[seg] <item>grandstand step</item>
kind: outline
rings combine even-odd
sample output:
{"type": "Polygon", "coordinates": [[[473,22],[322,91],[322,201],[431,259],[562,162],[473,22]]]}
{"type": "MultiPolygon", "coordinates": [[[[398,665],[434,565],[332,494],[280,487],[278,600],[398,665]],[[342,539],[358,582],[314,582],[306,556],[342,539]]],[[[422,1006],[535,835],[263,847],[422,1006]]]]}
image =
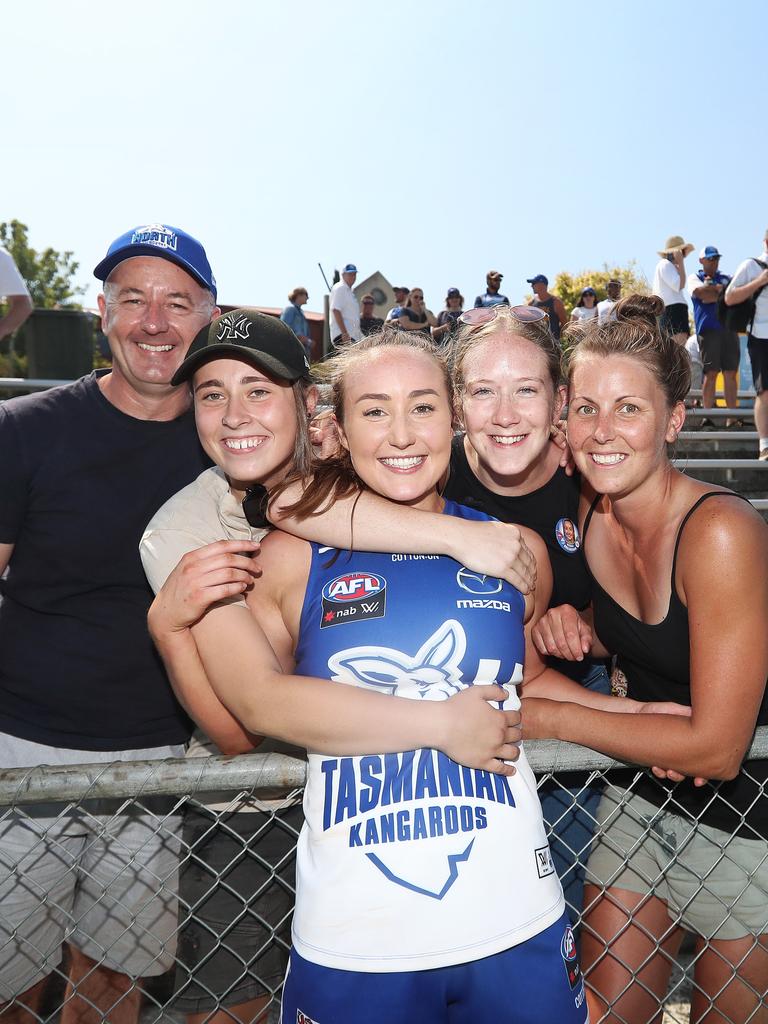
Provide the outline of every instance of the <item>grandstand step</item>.
{"type": "Polygon", "coordinates": [[[757,442],[759,437],[758,431],[724,430],[687,430],[681,431],[678,437],[678,442],[757,442]]]}

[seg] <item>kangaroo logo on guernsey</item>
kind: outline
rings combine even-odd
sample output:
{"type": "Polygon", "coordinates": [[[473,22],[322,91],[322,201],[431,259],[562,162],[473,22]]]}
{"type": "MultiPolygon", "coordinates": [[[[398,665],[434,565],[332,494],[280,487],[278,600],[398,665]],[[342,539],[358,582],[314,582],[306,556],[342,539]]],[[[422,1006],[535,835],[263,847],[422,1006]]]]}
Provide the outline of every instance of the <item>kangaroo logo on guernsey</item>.
{"type": "Polygon", "coordinates": [[[322,609],[320,629],[352,621],[362,621],[384,617],[386,610],[386,579],[379,574],[356,571],[339,576],[325,585],[322,590],[322,609]]]}
{"type": "MultiPolygon", "coordinates": [[[[489,809],[493,804],[512,810],[516,805],[508,777],[461,766],[439,751],[424,749],[404,753],[321,759],[324,792],[322,831],[342,825],[348,827],[348,848],[359,849],[388,881],[430,898],[441,900],[458,879],[462,864],[470,860],[477,833],[487,828],[489,809]],[[420,869],[402,852],[426,841],[420,869]],[[438,840],[442,855],[429,855],[429,840],[438,840]]],[[[472,680],[461,668],[467,649],[467,637],[461,622],[447,619],[412,654],[379,645],[362,645],[335,653],[327,660],[331,679],[413,699],[445,700],[467,686],[497,681],[511,684],[522,680],[522,665],[515,663],[511,680],[499,680],[501,662],[493,659],[479,659],[472,680]]]]}

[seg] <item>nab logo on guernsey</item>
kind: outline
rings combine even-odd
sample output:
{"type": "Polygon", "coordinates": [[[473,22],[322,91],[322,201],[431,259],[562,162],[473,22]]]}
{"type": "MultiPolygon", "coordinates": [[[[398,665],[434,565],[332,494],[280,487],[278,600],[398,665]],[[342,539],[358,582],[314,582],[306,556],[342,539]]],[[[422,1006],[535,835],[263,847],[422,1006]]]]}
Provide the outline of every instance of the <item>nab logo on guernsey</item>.
{"type": "Polygon", "coordinates": [[[362,621],[384,617],[386,609],[386,579],[379,574],[360,572],[353,572],[337,577],[322,588],[322,611],[320,629],[353,621],[362,621]]]}

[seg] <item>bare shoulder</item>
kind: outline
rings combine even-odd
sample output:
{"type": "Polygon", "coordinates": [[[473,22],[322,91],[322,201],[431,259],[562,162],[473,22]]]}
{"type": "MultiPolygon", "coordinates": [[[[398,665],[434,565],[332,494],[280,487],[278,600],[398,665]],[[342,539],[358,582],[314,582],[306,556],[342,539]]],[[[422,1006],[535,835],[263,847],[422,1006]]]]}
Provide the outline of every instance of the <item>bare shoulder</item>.
{"type": "Polygon", "coordinates": [[[691,515],[682,534],[678,554],[678,577],[684,589],[697,580],[709,586],[715,578],[720,589],[725,588],[730,581],[735,587],[747,591],[751,583],[758,579],[762,583],[768,571],[768,526],[750,503],[726,489],[701,502],[691,515]]]}
{"type": "Polygon", "coordinates": [[[278,529],[274,529],[267,534],[261,542],[259,561],[262,572],[254,587],[254,596],[263,597],[270,595],[275,598],[285,591],[305,583],[308,576],[311,557],[311,546],[308,542],[293,536],[278,529]]]}

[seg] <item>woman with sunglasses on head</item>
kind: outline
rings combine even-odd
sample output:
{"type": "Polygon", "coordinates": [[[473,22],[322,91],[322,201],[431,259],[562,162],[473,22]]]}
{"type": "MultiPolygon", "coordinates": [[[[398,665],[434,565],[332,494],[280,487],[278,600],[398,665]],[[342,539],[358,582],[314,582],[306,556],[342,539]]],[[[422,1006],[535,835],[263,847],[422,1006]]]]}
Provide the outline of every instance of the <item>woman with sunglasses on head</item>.
{"type": "Polygon", "coordinates": [[[590,286],[583,289],[576,305],[572,311],[571,320],[577,322],[591,319],[597,316],[597,296],[595,290],[590,286]]]}
{"type": "MultiPolygon", "coordinates": [[[[193,552],[181,569],[189,576],[189,562],[204,566],[208,584],[223,577],[216,560],[225,548],[237,565],[252,564],[242,553],[252,553],[269,526],[259,494],[291,472],[308,473],[311,450],[307,422],[317,396],[307,376],[307,363],[299,341],[285,325],[252,309],[237,309],[216,319],[200,332],[173,383],[192,387],[197,427],[204,448],[217,464],[173,498],[155,515],[142,540],[141,554],[150,582],[157,591],[186,552],[193,552]],[[246,510],[240,504],[250,487],[246,510]]],[[[280,943],[271,941],[270,926],[278,935],[291,913],[294,833],[302,825],[301,809],[295,798],[265,801],[228,796],[188,811],[183,839],[193,855],[180,874],[182,904],[196,908],[180,929],[175,1010],[187,1015],[188,1024],[260,1020],[285,972],[280,943]],[[284,865],[276,882],[260,864],[284,865]]],[[[508,740],[515,738],[514,715],[502,715],[480,699],[485,687],[445,704],[417,707],[355,691],[323,681],[318,703],[310,681],[302,680],[299,693],[280,677],[283,705],[264,728],[285,740],[358,752],[396,750],[426,742],[442,747],[454,757],[476,767],[496,768],[495,754],[515,755],[508,740]],[[307,719],[314,729],[294,725],[307,719]]],[[[186,656],[174,671],[174,654],[167,655],[176,695],[199,726],[188,752],[193,757],[253,750],[262,740],[231,715],[209,686],[198,657],[214,645],[220,621],[250,616],[237,591],[213,616],[196,615],[193,630],[185,630],[186,656]]],[[[386,535],[387,546],[411,552],[418,546],[426,556],[452,544],[479,554],[479,547],[515,546],[492,527],[493,536],[484,539],[485,524],[456,522],[464,541],[442,517],[394,506],[365,494],[355,510],[354,534],[372,548],[386,535]]],[[[302,523],[310,533],[341,544],[348,536],[349,508],[342,499],[329,514],[302,523]]],[[[264,706],[274,710],[274,689],[260,672],[251,689],[264,706]]],[[[166,647],[176,653],[178,637],[171,637],[166,647]]],[[[487,688],[488,697],[503,697],[504,691],[487,688]]],[[[268,740],[260,750],[276,749],[268,740]]],[[[528,555],[519,566],[527,572],[528,555]]]]}
{"type": "MultiPolygon", "coordinates": [[[[455,501],[535,531],[545,543],[553,572],[552,606],[567,604],[586,611],[591,600],[591,583],[583,556],[578,528],[580,475],[569,476],[561,465],[562,450],[551,438],[553,426],[560,418],[565,396],[560,377],[560,348],[551,335],[546,310],[528,306],[497,306],[466,311],[460,318],[452,355],[456,404],[463,431],[453,442],[450,473],[444,494],[455,501]]],[[[553,831],[550,841],[555,865],[560,875],[572,920],[577,923],[583,907],[583,884],[587,855],[594,833],[600,786],[588,786],[583,772],[542,784],[539,790],[544,817],[553,831]]],[[[552,665],[590,690],[606,694],[611,691],[604,660],[586,657],[578,663],[552,660],[552,665]]]]}
{"type": "Polygon", "coordinates": [[[587,909],[582,944],[586,972],[605,1022],[657,1020],[684,929],[697,936],[691,1022],[765,1020],[764,996],[768,983],[768,761],[742,762],[757,725],[768,725],[765,685],[768,672],[768,532],[759,514],[739,494],[685,477],[671,465],[667,451],[683,427],[691,371],[687,355],[657,321],[663,302],[656,297],[631,296],[616,305],[616,321],[579,327],[566,357],[569,389],[568,440],[590,492],[580,510],[579,529],[593,583],[594,631],[570,609],[553,609],[536,630],[539,649],[571,657],[564,633],[577,635],[579,649],[612,651],[630,697],[691,705],[691,717],[659,717],[652,723],[636,716],[605,715],[588,708],[533,700],[524,709],[525,733],[583,743],[634,764],[667,763],[677,774],[674,788],[661,774],[645,775],[630,791],[606,790],[597,813],[603,830],[588,863],[587,909]],[[685,775],[724,781],[696,788],[685,775]]]}

